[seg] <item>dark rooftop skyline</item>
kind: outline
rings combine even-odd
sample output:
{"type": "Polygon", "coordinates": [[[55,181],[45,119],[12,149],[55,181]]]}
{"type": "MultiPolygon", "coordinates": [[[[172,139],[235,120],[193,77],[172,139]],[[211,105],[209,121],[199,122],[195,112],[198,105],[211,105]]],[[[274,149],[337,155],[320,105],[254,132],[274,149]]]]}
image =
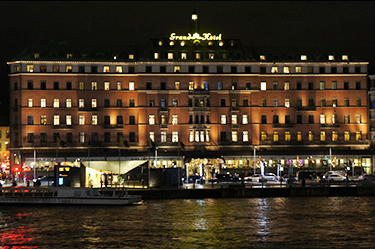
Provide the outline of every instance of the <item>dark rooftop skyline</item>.
{"type": "Polygon", "coordinates": [[[224,39],[229,38],[240,39],[244,45],[269,46],[330,46],[356,53],[365,61],[375,62],[375,24],[374,20],[375,12],[375,2],[369,1],[262,1],[135,1],[119,2],[115,1],[51,2],[47,1],[33,2],[22,1],[18,2],[7,1],[0,3],[0,22],[2,33],[0,40],[1,57],[0,62],[0,78],[2,83],[0,112],[0,116],[8,112],[8,77],[9,69],[6,63],[14,58],[29,45],[37,41],[63,41],[83,44],[120,45],[145,45],[150,38],[168,37],[170,33],[175,32],[179,34],[190,31],[190,18],[194,9],[198,13],[200,32],[222,33],[224,39]]]}

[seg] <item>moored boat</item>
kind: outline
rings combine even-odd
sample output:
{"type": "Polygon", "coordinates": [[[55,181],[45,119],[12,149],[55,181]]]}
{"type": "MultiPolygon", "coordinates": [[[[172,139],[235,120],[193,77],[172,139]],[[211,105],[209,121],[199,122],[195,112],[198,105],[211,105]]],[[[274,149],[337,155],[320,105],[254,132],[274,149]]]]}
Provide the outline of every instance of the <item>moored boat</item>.
{"type": "Polygon", "coordinates": [[[0,188],[0,204],[58,204],[91,205],[128,205],[141,202],[143,198],[139,195],[128,195],[127,190],[126,189],[98,188],[83,188],[61,187],[50,187],[46,188],[42,187],[9,187],[5,188],[0,188]]]}

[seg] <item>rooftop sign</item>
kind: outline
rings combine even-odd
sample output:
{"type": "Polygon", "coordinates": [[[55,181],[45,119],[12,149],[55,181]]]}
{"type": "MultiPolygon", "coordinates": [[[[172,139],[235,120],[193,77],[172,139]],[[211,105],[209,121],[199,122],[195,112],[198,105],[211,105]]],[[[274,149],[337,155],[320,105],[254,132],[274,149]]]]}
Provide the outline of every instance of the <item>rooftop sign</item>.
{"type": "Polygon", "coordinates": [[[169,39],[172,40],[181,40],[185,41],[190,40],[221,40],[222,38],[222,34],[217,35],[213,35],[210,33],[204,33],[201,35],[197,33],[192,34],[190,33],[187,34],[189,35],[181,36],[176,35],[176,33],[172,33],[169,39]]]}

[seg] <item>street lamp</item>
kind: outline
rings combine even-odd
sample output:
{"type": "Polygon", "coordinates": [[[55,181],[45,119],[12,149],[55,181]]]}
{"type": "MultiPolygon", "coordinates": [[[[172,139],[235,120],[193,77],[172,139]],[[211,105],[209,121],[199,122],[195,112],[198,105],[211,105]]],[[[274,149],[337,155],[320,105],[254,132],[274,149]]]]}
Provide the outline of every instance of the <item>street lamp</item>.
{"type": "Polygon", "coordinates": [[[256,150],[257,146],[254,146],[254,176],[256,173],[256,160],[255,162],[256,158],[256,150]]]}

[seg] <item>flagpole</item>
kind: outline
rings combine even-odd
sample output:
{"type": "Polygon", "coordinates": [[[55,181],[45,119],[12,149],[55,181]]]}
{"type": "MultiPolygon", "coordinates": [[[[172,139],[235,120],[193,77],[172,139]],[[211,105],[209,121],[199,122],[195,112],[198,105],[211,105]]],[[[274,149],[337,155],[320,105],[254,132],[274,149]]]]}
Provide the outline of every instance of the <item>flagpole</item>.
{"type": "MultiPolygon", "coordinates": [[[[178,164],[181,169],[183,167],[181,167],[180,152],[180,146],[178,146],[178,156],[179,164],[178,164]]],[[[177,168],[178,172],[178,189],[180,186],[180,173],[179,168],[177,168]]]]}

